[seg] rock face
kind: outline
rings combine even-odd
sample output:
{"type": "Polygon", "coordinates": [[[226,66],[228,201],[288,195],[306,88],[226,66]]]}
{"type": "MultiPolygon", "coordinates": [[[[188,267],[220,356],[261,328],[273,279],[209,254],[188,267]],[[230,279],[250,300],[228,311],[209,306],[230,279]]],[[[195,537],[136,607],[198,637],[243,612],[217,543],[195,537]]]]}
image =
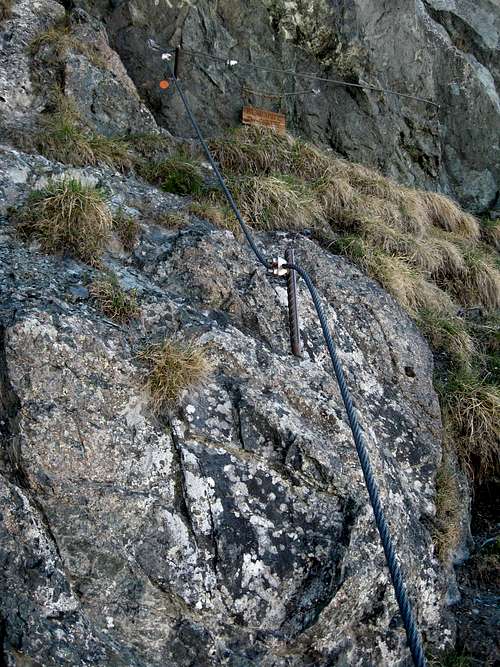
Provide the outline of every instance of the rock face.
{"type": "Polygon", "coordinates": [[[159,54],[148,49],[148,39],[238,61],[240,66],[231,68],[202,56],[183,55],[180,76],[205,130],[214,133],[238,123],[242,106],[247,103],[286,112],[289,128],[318,143],[327,144],[346,158],[376,166],[401,181],[447,192],[476,214],[499,206],[500,150],[500,101],[498,96],[500,11],[495,0],[414,0],[410,2],[347,0],[332,2],[325,0],[252,0],[238,1],[136,0],[108,3],[92,0],[78,0],[74,2],[105,19],[113,43],[143,97],[147,99],[159,123],[176,133],[192,134],[175,91],[162,92],[157,85],[165,70],[159,54]],[[304,80],[285,75],[253,69],[249,65],[316,73],[321,76],[394,89],[434,100],[441,108],[381,93],[304,80]],[[245,89],[280,94],[307,90],[307,94],[272,100],[248,93],[245,89]],[[320,90],[320,95],[310,94],[312,88],[320,90]]]}
{"type": "MultiPolygon", "coordinates": [[[[133,175],[98,167],[73,168],[12,148],[10,132],[30,132],[50,103],[50,89],[56,81],[94,130],[107,135],[158,131],[157,122],[178,134],[188,130],[177,96],[156,94],[162,60],[144,46],[149,38],[251,62],[367,79],[450,102],[439,111],[372,93],[322,87],[322,96],[285,98],[292,127],[350,157],[375,164],[409,182],[428,183],[434,178],[478,211],[494,204],[498,146],[475,136],[479,114],[493,131],[498,119],[491,79],[497,76],[494,5],[436,2],[370,7],[361,2],[327,4],[318,0],[308,15],[302,3],[250,2],[188,3],[79,1],[70,18],[73,32],[94,49],[70,48],[56,59],[48,44],[29,54],[33,38],[64,19],[63,5],[50,0],[16,0],[11,17],[0,25],[0,522],[0,664],[9,667],[80,665],[137,667],[242,666],[284,667],[371,666],[403,667],[410,664],[404,634],[349,429],[313,309],[303,286],[299,288],[304,357],[299,360],[289,354],[285,286],[258,269],[240,239],[193,216],[184,230],[169,230],[154,223],[188,201],[159,191],[133,175]],[[125,289],[136,289],[142,315],[129,325],[117,325],[104,317],[90,298],[88,286],[99,272],[69,258],[44,256],[35,245],[22,244],[6,216],[9,206],[21,204],[30,190],[66,176],[102,187],[113,211],[121,209],[141,221],[140,238],[132,254],[125,252],[116,238],[103,262],[125,289]],[[175,410],[154,413],[145,385],[146,370],[137,354],[147,343],[171,336],[199,341],[213,363],[209,380],[184,392],[175,410]]],[[[441,426],[438,402],[432,386],[432,355],[411,321],[385,292],[345,261],[331,255],[306,238],[296,238],[296,253],[319,287],[361,419],[392,530],[425,641],[436,651],[453,643],[454,627],[446,608],[447,586],[431,541],[436,471],[441,458],[441,426]]],[[[196,113],[211,132],[236,122],[241,104],[241,85],[271,89],[301,84],[254,70],[250,75],[185,58],[181,74],[196,113]]],[[[257,238],[268,256],[281,255],[290,238],[277,234],[257,238]]]]}
{"type": "Polygon", "coordinates": [[[75,11],[71,16],[74,44],[82,44],[89,48],[82,50],[68,47],[57,53],[53,44],[34,45],[34,39],[44,32],[60,25],[65,16],[64,7],[54,0],[15,0],[10,18],[0,24],[0,137],[23,131],[28,137],[33,131],[38,117],[49,109],[56,87],[72,99],[77,110],[96,131],[105,135],[111,135],[157,131],[157,125],[151,113],[141,100],[118,55],[109,46],[106,32],[101,23],[82,12],[75,11]]]}
{"type": "MultiPolygon", "coordinates": [[[[304,359],[289,354],[284,284],[264,276],[235,237],[194,219],[186,230],[170,231],[144,223],[138,246],[130,257],[117,249],[104,259],[125,288],[137,289],[142,318],[128,327],[117,326],[102,316],[88,297],[87,285],[95,271],[68,258],[50,257],[20,243],[7,221],[1,227],[0,262],[2,340],[0,349],[2,465],[0,556],[5,572],[0,593],[4,665],[272,665],[409,665],[404,635],[348,425],[310,301],[301,286],[300,295],[304,359]],[[203,343],[214,365],[208,382],[185,392],[176,410],[154,415],[144,384],[144,370],[136,354],[147,341],[174,335],[203,343]]],[[[388,516],[426,641],[439,648],[452,641],[453,629],[445,609],[445,589],[428,530],[434,509],[434,477],[441,456],[439,407],[432,385],[432,355],[412,323],[388,295],[347,262],[324,251],[304,238],[295,241],[298,256],[318,283],[362,421],[388,516]]],[[[0,198],[22,198],[29,187],[63,171],[61,165],[6,149],[1,156],[0,198]]],[[[155,193],[163,210],[178,207],[183,200],[105,171],[87,168],[70,174],[107,184],[111,204],[134,208],[139,186],[145,201],[155,193]]],[[[259,241],[271,256],[286,247],[285,235],[260,236],[259,241]]]]}

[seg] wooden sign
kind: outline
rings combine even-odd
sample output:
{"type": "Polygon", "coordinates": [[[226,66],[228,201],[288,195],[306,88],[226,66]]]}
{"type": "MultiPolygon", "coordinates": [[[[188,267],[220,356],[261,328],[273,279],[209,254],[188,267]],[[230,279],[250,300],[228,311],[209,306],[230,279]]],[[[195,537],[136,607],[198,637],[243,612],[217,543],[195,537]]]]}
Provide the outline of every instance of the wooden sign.
{"type": "Polygon", "coordinates": [[[248,125],[253,125],[270,127],[280,134],[284,134],[286,130],[286,119],[285,115],[249,106],[244,106],[242,112],[242,123],[248,125]]]}

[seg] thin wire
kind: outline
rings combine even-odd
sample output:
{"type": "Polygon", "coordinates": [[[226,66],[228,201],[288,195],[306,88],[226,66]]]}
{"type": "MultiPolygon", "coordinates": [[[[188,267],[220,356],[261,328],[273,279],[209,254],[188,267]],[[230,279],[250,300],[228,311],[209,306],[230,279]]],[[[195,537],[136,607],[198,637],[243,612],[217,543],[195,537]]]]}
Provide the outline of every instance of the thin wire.
{"type": "Polygon", "coordinates": [[[312,90],[304,90],[295,92],[275,93],[256,91],[246,87],[243,87],[242,90],[244,93],[266,98],[273,99],[280,99],[284,97],[295,96],[310,94],[318,94],[318,91],[312,90]]]}
{"type": "MultiPolygon", "coordinates": [[[[297,78],[304,78],[310,80],[323,82],[346,87],[352,87],[374,91],[397,96],[418,101],[440,108],[440,105],[433,101],[422,97],[389,89],[373,86],[369,84],[360,84],[336,79],[321,77],[308,73],[294,72],[296,71],[277,68],[272,68],[258,65],[251,63],[244,63],[236,62],[235,65],[230,65],[231,68],[238,66],[269,72],[279,73],[291,75],[297,78]]],[[[206,53],[182,47],[179,47],[181,51],[188,54],[202,57],[228,65],[232,61],[228,58],[217,57],[206,53]]]]}

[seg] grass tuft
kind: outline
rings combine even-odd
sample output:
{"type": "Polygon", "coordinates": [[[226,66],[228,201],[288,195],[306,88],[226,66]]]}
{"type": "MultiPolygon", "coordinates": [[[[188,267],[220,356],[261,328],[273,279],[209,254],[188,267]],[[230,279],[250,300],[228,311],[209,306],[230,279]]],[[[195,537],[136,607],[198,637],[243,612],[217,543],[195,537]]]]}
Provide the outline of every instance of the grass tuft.
{"type": "Polygon", "coordinates": [[[302,141],[293,139],[290,135],[282,135],[266,128],[252,126],[247,128],[239,128],[230,132],[227,136],[215,139],[210,142],[210,148],[225,173],[229,172],[240,175],[267,175],[273,173],[290,173],[301,177],[307,180],[314,180],[321,177],[329,166],[329,161],[320,151],[313,146],[302,141]]]}
{"type": "Polygon", "coordinates": [[[113,218],[113,227],[126,252],[132,252],[136,244],[138,235],[140,230],[140,226],[136,219],[127,215],[120,208],[113,218]]]}
{"type": "Polygon", "coordinates": [[[6,20],[6,19],[10,18],[12,10],[12,0],[0,0],[0,21],[6,20]]]}
{"type": "Polygon", "coordinates": [[[480,225],[481,237],[484,242],[489,245],[496,250],[500,250],[500,218],[494,219],[490,219],[486,218],[481,221],[480,225]]]}
{"type": "Polygon", "coordinates": [[[222,229],[227,229],[237,236],[239,236],[241,231],[238,223],[231,209],[227,206],[219,205],[208,202],[193,202],[189,207],[189,213],[203,219],[208,221],[216,227],[222,229]]]}
{"type": "Polygon", "coordinates": [[[457,653],[456,651],[449,651],[444,654],[430,659],[429,663],[430,667],[472,667],[473,663],[471,658],[461,653],[457,653]]]}
{"type": "Polygon", "coordinates": [[[492,310],[500,307],[500,275],[496,267],[493,259],[481,247],[469,247],[464,250],[463,258],[464,257],[466,268],[462,278],[462,283],[459,288],[458,281],[454,284],[452,288],[463,304],[473,306],[479,303],[492,310]]]}
{"type": "Polygon", "coordinates": [[[493,538],[481,547],[473,556],[470,564],[476,576],[482,584],[497,589],[500,587],[500,535],[495,538],[493,538]]]}
{"type": "MultiPolygon", "coordinates": [[[[225,172],[229,174],[229,183],[240,207],[250,224],[263,229],[291,229],[312,228],[322,241],[331,241],[332,235],[349,237],[344,245],[348,252],[363,247],[362,268],[384,285],[413,316],[422,308],[447,312],[454,307],[479,305],[491,310],[500,304],[500,275],[487,247],[479,242],[479,223],[444,195],[424,192],[401,186],[372,169],[340,159],[288,135],[280,135],[268,129],[251,127],[239,129],[211,142],[215,154],[225,172]],[[354,246],[352,242],[354,234],[362,239],[354,246]]],[[[350,254],[355,262],[361,259],[350,254]]]]}
{"type": "Polygon", "coordinates": [[[311,189],[305,184],[293,176],[273,175],[260,177],[237,178],[229,179],[229,184],[243,215],[257,228],[265,230],[290,229],[301,230],[318,226],[322,219],[320,205],[311,189]]]}
{"type": "Polygon", "coordinates": [[[143,158],[149,158],[154,153],[158,151],[170,152],[175,144],[174,145],[174,140],[160,133],[148,132],[150,133],[140,133],[132,134],[128,137],[131,145],[143,158]]]}
{"type": "Polygon", "coordinates": [[[51,113],[42,114],[41,127],[35,138],[35,144],[39,151],[48,158],[77,166],[85,166],[106,165],[124,171],[132,166],[128,143],[124,139],[102,136],[90,130],[76,110],[72,101],[57,91],[54,102],[55,110],[51,113]]]}
{"type": "Polygon", "coordinates": [[[30,52],[33,57],[44,47],[51,48],[57,60],[62,61],[71,52],[77,52],[86,57],[96,66],[102,68],[106,68],[106,63],[96,45],[84,42],[77,37],[73,32],[69,14],[66,14],[62,19],[46,30],[37,35],[30,43],[30,52]]]}
{"type": "Polygon", "coordinates": [[[422,309],[430,310],[434,309],[440,312],[449,313],[453,311],[453,304],[449,296],[430,281],[419,271],[413,267],[403,258],[397,257],[379,251],[374,253],[373,258],[368,266],[368,272],[379,281],[382,286],[401,304],[406,311],[415,318],[422,309]]]}
{"type": "Polygon", "coordinates": [[[114,274],[110,274],[106,278],[94,281],[90,286],[90,293],[93,299],[105,315],[114,321],[121,323],[125,323],[137,317],[140,312],[137,302],[136,294],[133,290],[128,293],[121,288],[117,278],[114,274]]]}
{"type": "Polygon", "coordinates": [[[146,362],[149,367],[149,371],[147,375],[147,386],[150,392],[155,411],[172,408],[179,399],[183,391],[198,384],[207,377],[210,371],[210,364],[202,347],[193,342],[182,343],[172,339],[167,339],[163,343],[153,344],[140,353],[139,358],[146,362]]]}
{"type": "Polygon", "coordinates": [[[433,532],[433,539],[436,549],[436,553],[440,561],[444,563],[448,562],[451,554],[458,548],[461,540],[463,513],[463,505],[457,473],[445,449],[442,461],[436,476],[436,507],[435,528],[433,532]]]}
{"type": "Polygon", "coordinates": [[[474,370],[469,371],[464,368],[458,368],[449,374],[446,380],[437,385],[445,420],[450,432],[450,437],[462,465],[476,482],[480,483],[500,471],[500,388],[489,383],[474,370]]]}
{"type": "Polygon", "coordinates": [[[467,329],[464,319],[452,314],[426,309],[421,309],[418,314],[417,321],[419,327],[429,341],[432,347],[437,350],[446,352],[454,363],[468,368],[472,363],[474,355],[476,351],[474,341],[467,329]]]}
{"type": "Polygon", "coordinates": [[[151,220],[152,223],[168,229],[179,229],[188,225],[189,223],[189,216],[185,210],[178,210],[165,213],[151,220]]]}
{"type": "Polygon", "coordinates": [[[148,163],[138,167],[139,174],[147,180],[158,185],[165,191],[177,194],[182,196],[193,195],[198,195],[202,193],[204,189],[204,184],[202,176],[196,164],[183,157],[172,157],[158,162],[148,163]]]}
{"type": "Polygon", "coordinates": [[[485,479],[495,467],[494,462],[498,454],[498,389],[500,360],[498,337],[498,321],[493,322],[495,309],[500,305],[500,276],[496,254],[500,234],[497,222],[487,221],[480,223],[444,195],[401,186],[371,168],[349,162],[288,135],[280,135],[265,128],[239,128],[211,142],[211,147],[228,178],[229,184],[247,221],[256,228],[292,230],[312,229],[319,240],[335,252],[345,255],[384,287],[418,323],[435,350],[446,353],[438,358],[441,377],[443,415],[461,463],[477,479],[485,479]],[[480,311],[480,321],[488,320],[488,325],[469,322],[468,311],[480,311]]]}
{"type": "Polygon", "coordinates": [[[110,235],[112,224],[112,216],[104,201],[103,193],[94,187],[83,184],[76,180],[70,179],[61,181],[50,181],[42,190],[36,190],[31,193],[25,206],[16,212],[14,217],[17,222],[17,229],[22,238],[38,240],[45,251],[51,253],[69,253],[79,259],[92,265],[99,265],[100,259],[110,235]]]}
{"type": "Polygon", "coordinates": [[[447,231],[458,234],[464,238],[478,240],[480,235],[479,223],[473,216],[463,211],[450,198],[438,193],[429,192],[421,194],[426,205],[433,225],[441,228],[447,231]]]}
{"type": "Polygon", "coordinates": [[[490,384],[500,386],[500,313],[497,312],[486,316],[476,317],[467,321],[467,326],[471,336],[474,338],[478,350],[476,364],[479,368],[482,374],[490,384]]]}

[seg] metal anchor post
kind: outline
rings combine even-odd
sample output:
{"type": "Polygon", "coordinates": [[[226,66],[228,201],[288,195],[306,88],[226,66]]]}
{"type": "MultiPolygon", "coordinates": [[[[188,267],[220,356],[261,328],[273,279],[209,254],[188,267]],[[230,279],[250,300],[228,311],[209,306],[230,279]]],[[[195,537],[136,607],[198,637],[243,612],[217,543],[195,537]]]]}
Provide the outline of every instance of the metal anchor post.
{"type": "Polygon", "coordinates": [[[179,78],[180,63],[181,57],[181,50],[179,46],[178,45],[175,49],[174,70],[174,75],[175,79],[179,78]]]}
{"type": "MultiPolygon", "coordinates": [[[[295,271],[289,270],[287,274],[287,284],[288,304],[289,318],[290,338],[292,353],[298,357],[302,357],[300,334],[297,298],[297,280],[295,271]]],[[[285,259],[288,264],[294,264],[294,251],[292,247],[288,247],[285,252],[285,259]]]]}

